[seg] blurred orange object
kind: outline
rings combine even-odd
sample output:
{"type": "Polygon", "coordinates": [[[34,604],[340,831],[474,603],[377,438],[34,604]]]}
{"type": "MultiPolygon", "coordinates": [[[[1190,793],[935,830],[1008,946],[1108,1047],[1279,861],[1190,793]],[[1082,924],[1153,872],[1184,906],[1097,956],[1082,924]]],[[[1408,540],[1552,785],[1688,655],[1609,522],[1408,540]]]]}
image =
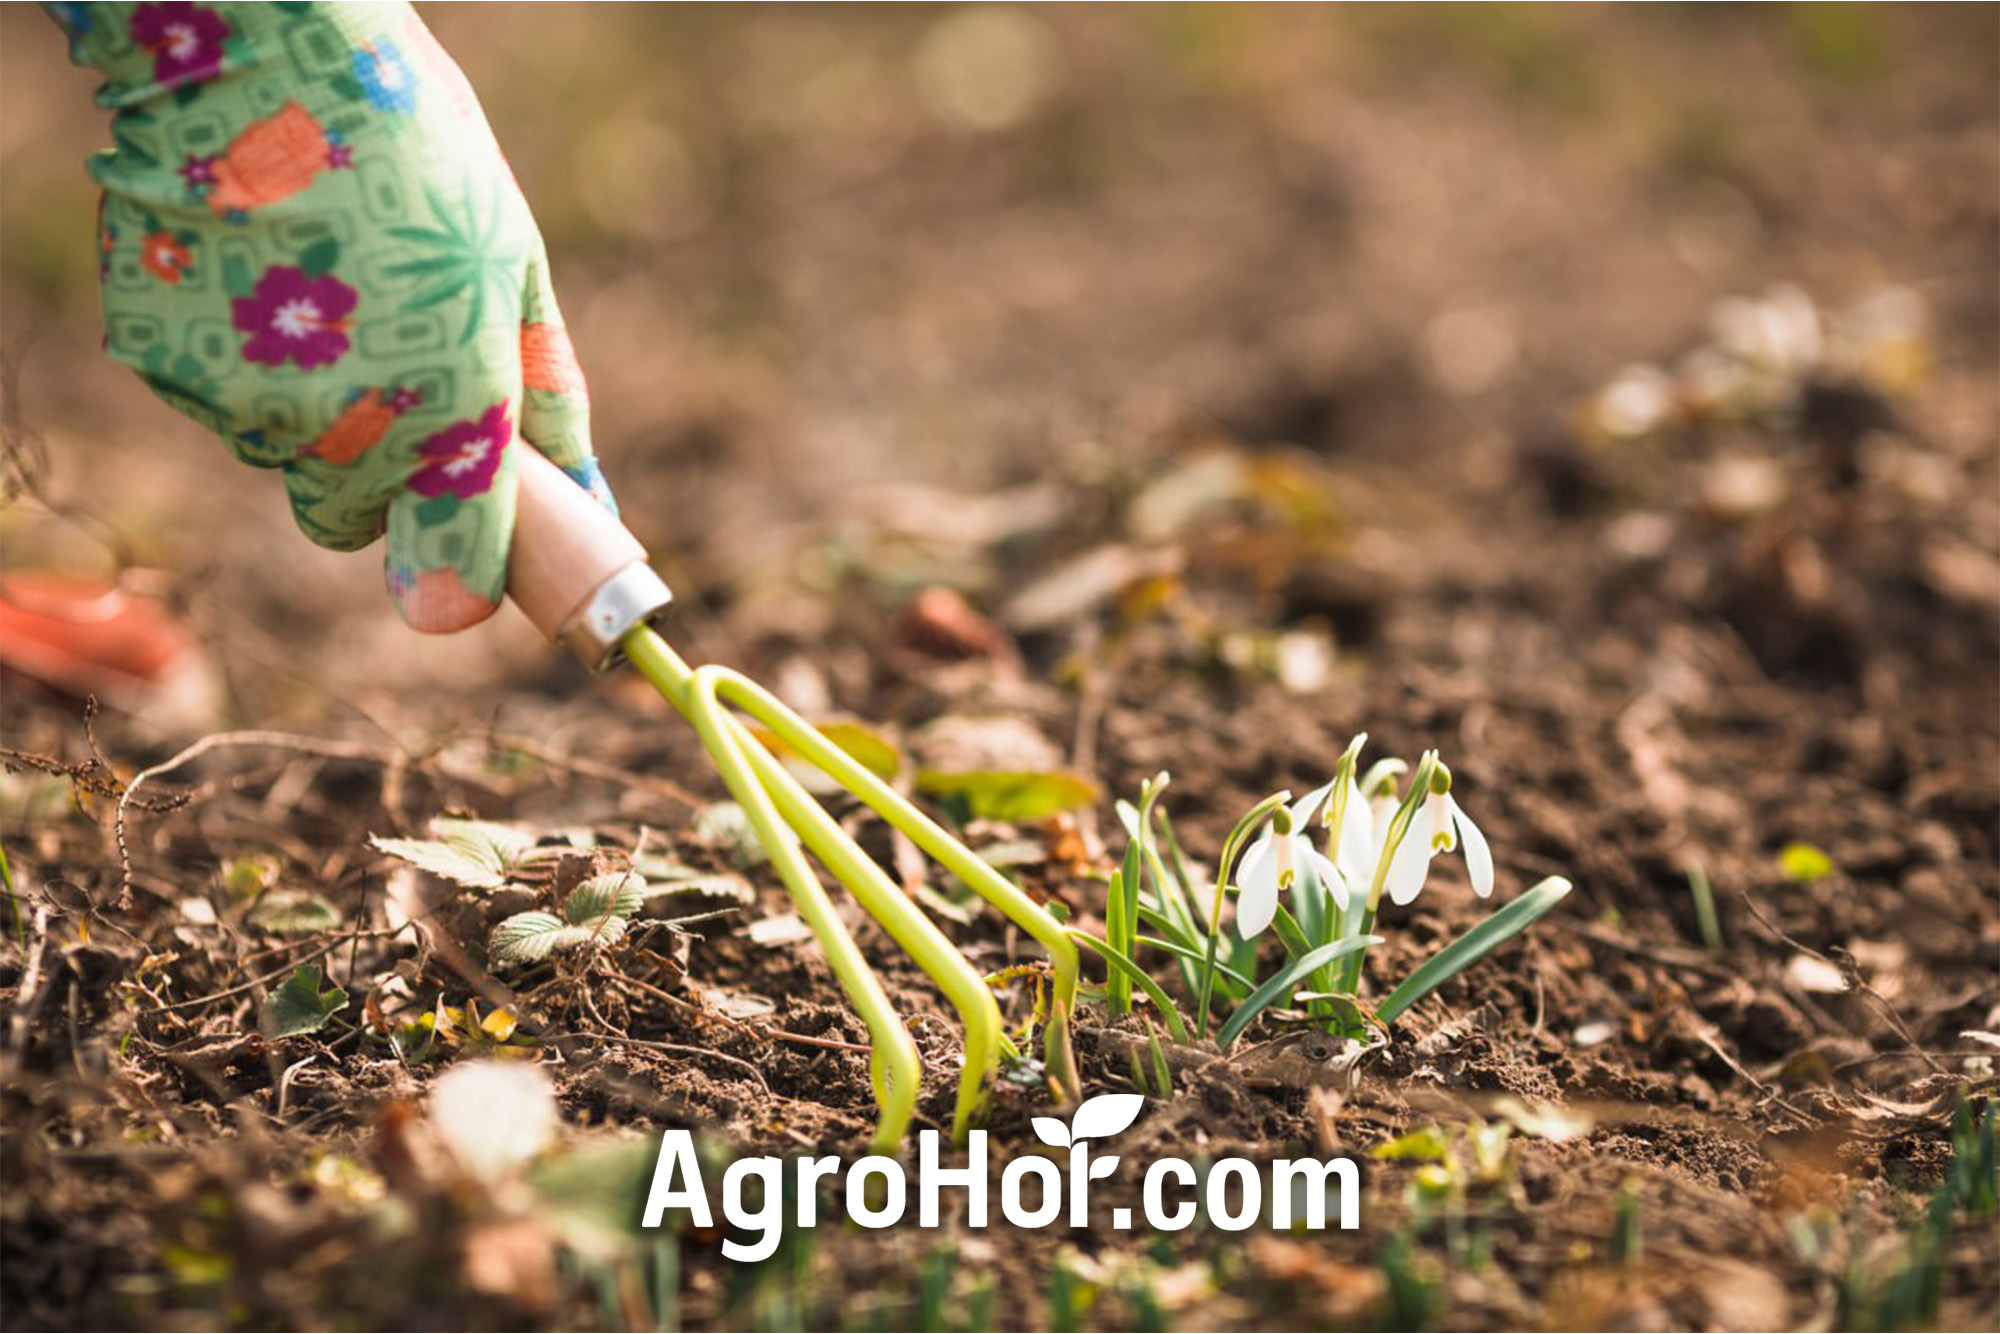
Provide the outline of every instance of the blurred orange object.
{"type": "Polygon", "coordinates": [[[135,713],[160,703],[183,703],[207,692],[207,674],[196,639],[159,598],[96,579],[34,572],[0,574],[0,664],[73,696],[98,696],[104,703],[135,713]]]}

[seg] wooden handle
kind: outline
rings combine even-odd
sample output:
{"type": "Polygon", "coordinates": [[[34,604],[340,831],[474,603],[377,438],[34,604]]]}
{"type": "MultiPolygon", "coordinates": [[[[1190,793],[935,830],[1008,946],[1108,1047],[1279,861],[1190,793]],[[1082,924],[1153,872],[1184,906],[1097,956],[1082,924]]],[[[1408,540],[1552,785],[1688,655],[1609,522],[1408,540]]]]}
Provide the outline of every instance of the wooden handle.
{"type": "Polygon", "coordinates": [[[553,641],[567,644],[592,667],[604,666],[612,656],[618,636],[668,603],[670,595],[648,566],[645,548],[618,519],[538,451],[520,442],[517,451],[517,518],[508,567],[508,594],[537,628],[553,641]]]}

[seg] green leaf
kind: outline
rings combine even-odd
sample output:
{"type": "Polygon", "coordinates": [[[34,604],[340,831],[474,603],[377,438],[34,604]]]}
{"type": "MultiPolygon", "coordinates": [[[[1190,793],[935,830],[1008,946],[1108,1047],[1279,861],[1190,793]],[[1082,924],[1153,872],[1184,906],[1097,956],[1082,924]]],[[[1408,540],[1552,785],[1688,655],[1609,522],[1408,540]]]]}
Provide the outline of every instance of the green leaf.
{"type": "Polygon", "coordinates": [[[328,79],[328,85],[337,95],[346,100],[357,101],[365,99],[365,90],[358,80],[350,74],[343,73],[335,75],[328,79]]]}
{"type": "Polygon", "coordinates": [[[245,298],[253,296],[256,289],[256,280],[241,255],[231,254],[225,257],[223,268],[223,286],[231,297],[245,298]]]}
{"type": "Polygon", "coordinates": [[[274,1040],[316,1032],[327,1024],[348,1002],[348,992],[329,981],[325,990],[320,986],[325,976],[318,965],[304,965],[295,969],[282,986],[267,997],[262,1010],[262,1027],[267,1037],[274,1040]]]}
{"type": "Polygon", "coordinates": [[[278,890],[268,894],[257,903],[247,915],[249,924],[278,935],[301,935],[337,928],[341,921],[339,913],[327,899],[310,891],[278,890]]]}
{"type": "Polygon", "coordinates": [[[1171,917],[1149,904],[1142,902],[1138,910],[1139,923],[1161,932],[1177,944],[1190,947],[1200,954],[1205,937],[1193,932],[1176,919],[1171,917]]]}
{"type": "Polygon", "coordinates": [[[1104,959],[1110,968],[1124,975],[1141,988],[1159,1009],[1170,1033],[1176,1041],[1185,1044],[1191,1040],[1184,1020],[1164,991],[1149,975],[1128,957],[1111,945],[1078,929],[1070,928],[1067,932],[1074,941],[1090,949],[1104,959]]]}
{"type": "Polygon", "coordinates": [[[1371,1157],[1386,1160],[1423,1161],[1442,1162],[1450,1155],[1450,1140],[1441,1127],[1431,1124],[1384,1144],[1374,1147],[1370,1152],[1371,1157]]]}
{"type": "Polygon", "coordinates": [[[336,237],[326,236],[307,246],[300,254],[300,267],[308,278],[318,278],[330,273],[340,258],[340,246],[336,237]]]}
{"type": "Polygon", "coordinates": [[[497,963],[523,964],[542,961],[552,954],[615,941],[623,936],[627,925],[624,918],[607,917],[594,927],[570,925],[552,913],[531,911],[511,916],[496,926],[489,939],[489,956],[497,963]]]}
{"type": "Polygon", "coordinates": [[[1096,785],[1079,776],[1058,772],[980,771],[957,773],[921,770],[915,784],[925,794],[960,805],[970,817],[1009,822],[1035,822],[1085,806],[1099,799],[1096,785]]]}
{"type": "Polygon", "coordinates": [[[640,877],[629,872],[613,872],[588,879],[574,889],[563,904],[562,915],[570,925],[593,927],[608,918],[633,918],[643,909],[647,886],[640,877]]]}
{"type": "Polygon", "coordinates": [[[473,888],[500,888],[526,862],[536,843],[533,835],[508,826],[479,821],[438,818],[431,821],[428,830],[437,837],[431,840],[411,840],[370,837],[371,846],[431,873],[473,888]]]}
{"type": "MultiPolygon", "coordinates": [[[[1162,950],[1182,959],[1206,966],[1206,949],[1184,945],[1175,941],[1143,935],[1135,936],[1135,944],[1162,950]]],[[[1217,973],[1222,977],[1241,986],[1246,993],[1254,988],[1255,981],[1218,959],[1216,966],[1217,973]]]]}
{"type": "Polygon", "coordinates": [[[1837,869],[1829,854],[1814,845],[1802,842],[1793,842],[1782,849],[1777,858],[1780,869],[1788,879],[1801,882],[1813,882],[1831,874],[1837,869]]]}
{"type": "Polygon", "coordinates": [[[1572,884],[1561,877],[1548,877],[1520,895],[1435,954],[1395,988],[1375,1013],[1383,1023],[1391,1023],[1413,1004],[1505,942],[1522,933],[1570,893],[1572,884]]]}
{"type": "Polygon", "coordinates": [[[1355,937],[1323,945],[1289,962],[1285,968],[1259,986],[1244,1002],[1217,1033],[1218,1045],[1227,1053],[1237,1038],[1259,1014],[1315,970],[1338,958],[1381,942],[1381,938],[1372,935],[1355,937]]]}

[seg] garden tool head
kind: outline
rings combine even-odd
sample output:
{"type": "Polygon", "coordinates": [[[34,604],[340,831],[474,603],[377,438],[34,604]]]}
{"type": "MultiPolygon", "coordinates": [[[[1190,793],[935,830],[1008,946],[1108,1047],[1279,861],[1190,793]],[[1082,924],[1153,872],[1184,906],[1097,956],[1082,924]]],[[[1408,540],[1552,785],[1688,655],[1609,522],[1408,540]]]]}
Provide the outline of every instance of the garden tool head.
{"type": "Polygon", "coordinates": [[[737,709],[777,736],[793,755],[819,768],[1046,947],[1053,967],[1052,1022],[1060,1023],[1074,1005],[1078,951],[1069,933],[1027,895],[811,725],[746,676],[715,665],[691,668],[652,628],[672,594],[647,564],[644,548],[614,517],[538,452],[521,449],[516,535],[509,566],[509,594],[538,628],[597,670],[626,657],[692,725],[871,1033],[873,1081],[880,1111],[876,1145],[893,1150],[913,1117],[922,1066],[913,1040],[837,913],[806,853],[817,859],[944,991],[964,1022],[966,1048],[953,1129],[960,1138],[982,1111],[986,1084],[1011,1046],[988,982],[735,715],[737,709]]]}

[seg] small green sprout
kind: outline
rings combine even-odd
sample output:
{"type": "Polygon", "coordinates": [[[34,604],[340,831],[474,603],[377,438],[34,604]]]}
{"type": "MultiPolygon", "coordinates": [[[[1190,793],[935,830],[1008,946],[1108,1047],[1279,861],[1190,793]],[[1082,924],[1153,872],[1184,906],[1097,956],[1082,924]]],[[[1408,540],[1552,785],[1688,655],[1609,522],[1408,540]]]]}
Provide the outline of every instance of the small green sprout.
{"type": "Polygon", "coordinates": [[[1706,873],[1699,865],[1687,869],[1689,889],[1695,908],[1697,923],[1705,949],[1712,953],[1720,953],[1724,947],[1713,889],[1706,873]]]}

